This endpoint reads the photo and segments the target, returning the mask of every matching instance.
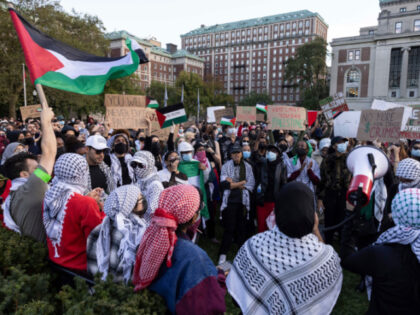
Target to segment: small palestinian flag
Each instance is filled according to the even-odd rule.
[[[158,103],[155,99],[151,99],[147,98],[148,101],[147,106],[149,108],[155,108],[153,109],[159,108],[159,104]]]
[[[265,113],[267,113],[267,105],[257,104],[256,107],[256,109]]]
[[[54,88],[81,94],[93,95],[102,93],[107,80],[118,78],[130,75],[136,71],[139,64],[148,62],[147,58],[137,42],[127,38],[126,43],[130,51],[126,56],[115,58],[110,58],[93,55],[79,50],[52,38],[35,28],[29,23],[12,8],[8,8],[10,14],[24,53],[26,64],[29,70],[32,83],[36,84],[40,84]]]
[[[181,103],[175,105],[169,106],[162,108],[156,109],[156,114],[161,128],[164,128],[169,127],[174,124],[179,124],[187,121],[188,119],[185,110],[184,105]]]
[[[236,118],[234,116],[233,118],[229,117],[222,117],[221,121],[220,122],[221,126],[222,125],[234,126],[236,122]]]

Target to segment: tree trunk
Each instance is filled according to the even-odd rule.
[[[11,93],[9,96],[8,100],[9,108],[9,117],[16,119],[16,104],[19,96],[18,95],[18,94]]]

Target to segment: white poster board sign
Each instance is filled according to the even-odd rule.
[[[215,115],[214,112],[218,110],[225,109],[225,106],[215,106],[211,107],[208,107],[207,110],[207,122],[210,123],[215,123],[216,121]]]
[[[343,112],[338,116],[334,120],[334,136],[341,136],[347,138],[357,138],[357,134],[361,115],[361,111],[346,111],[348,112]]]

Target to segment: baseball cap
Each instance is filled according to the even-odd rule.
[[[107,142],[105,138],[103,136],[99,135],[92,135],[94,136],[90,136],[86,141],[86,146],[91,147],[97,150],[101,150],[108,149]]]
[[[241,148],[240,144],[236,143],[231,147],[230,153],[235,153],[242,152],[242,146]]]
[[[331,141],[331,146],[333,146],[333,145],[342,141],[348,141],[348,139],[340,136],[338,136],[334,137]]]
[[[319,146],[319,150],[321,150],[327,147],[327,148],[331,146],[331,139],[329,138],[324,138],[320,140]]]

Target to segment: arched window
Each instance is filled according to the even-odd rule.
[[[357,69],[351,69],[347,72],[346,77],[346,97],[349,98],[355,98],[359,97],[360,86],[361,76],[360,71]]]

